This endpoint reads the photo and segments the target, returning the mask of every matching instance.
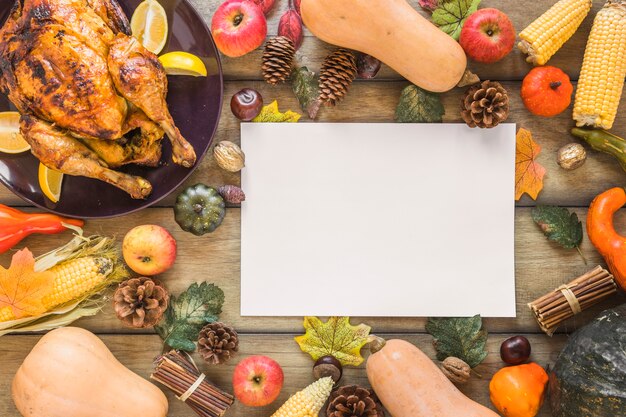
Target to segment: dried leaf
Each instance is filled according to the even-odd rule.
[[[292,4],[293,4],[294,9],[301,15],[301,0],[293,0]]]
[[[480,315],[467,318],[429,318],[426,325],[426,331],[434,337],[434,344],[437,354],[437,360],[442,361],[451,356],[458,358],[464,361],[473,368],[480,364],[487,356],[486,344],[488,335],[486,330],[482,329],[482,320]]]
[[[298,50],[303,42],[303,27],[302,20],[298,12],[294,9],[290,9],[285,12],[280,19],[278,29],[278,36],[284,36],[292,40],[295,46],[295,49]]]
[[[429,92],[414,85],[409,85],[402,91],[399,103],[397,107],[395,117],[398,122],[413,123],[426,123],[441,122],[445,111],[438,94]]]
[[[54,284],[54,277],[53,273],[47,271],[39,272],[34,272],[35,260],[31,252],[27,248],[17,252],[13,255],[10,267],[6,269],[0,266],[0,312],[6,309],[10,309],[15,319],[43,314],[47,310],[42,301],[43,296],[51,289]]]
[[[164,315],[164,319],[154,328],[167,346],[172,348],[190,352],[195,350],[195,342],[202,327],[206,324],[216,321],[221,313],[224,300],[224,292],[215,285],[204,282],[199,285],[195,282],[184,292],[177,297],[171,296],[169,305]]]
[[[439,0],[418,0],[418,3],[422,9],[432,12],[436,9],[439,3]]]
[[[259,114],[251,122],[259,122],[263,123],[274,122],[296,122],[300,119],[301,115],[297,113],[290,110],[286,111],[285,113],[281,113],[278,108],[278,103],[275,99],[271,104],[264,106]]]
[[[516,135],[516,156],[515,179],[515,200],[519,200],[524,193],[527,193],[532,199],[536,199],[543,186],[543,178],[546,172],[545,168],[535,161],[542,148],[532,139],[531,131],[521,128]]]
[[[444,1],[439,1],[436,8],[434,10],[432,16],[433,23],[456,40],[458,40],[463,26],[467,17],[476,11],[481,0],[446,0]]]
[[[582,224],[576,213],[571,213],[565,208],[554,206],[538,206],[532,209],[531,213],[533,220],[541,229],[544,234],[549,240],[560,244],[563,248],[570,249],[576,248],[586,264],[586,260],[579,248],[583,238],[583,233]]]
[[[365,324],[361,324],[357,326],[350,325],[350,317],[330,317],[326,323],[322,322],[318,317],[305,317],[304,322],[305,334],[294,338],[300,346],[301,350],[306,353],[310,354],[314,361],[323,356],[332,355],[344,365],[357,366],[364,361],[360,353],[361,348],[368,342],[368,338],[371,328]]]
[[[295,70],[292,74],[292,87],[295,95],[298,99],[301,107],[303,111],[306,111],[311,119],[315,119],[320,108],[319,93],[319,87],[318,78],[315,73],[311,71],[306,67],[302,67]]]

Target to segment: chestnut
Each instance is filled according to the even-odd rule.
[[[327,355],[319,358],[315,363],[313,367],[313,375],[316,380],[321,378],[330,376],[336,383],[341,379],[343,371],[341,363],[333,356]]]
[[[531,354],[531,345],[527,338],[523,336],[515,336],[507,339],[501,344],[500,355],[504,362],[510,365],[518,365],[527,361]]]
[[[232,113],[239,119],[242,121],[250,121],[256,117],[260,112],[263,106],[263,98],[259,92],[250,88],[244,88],[232,96],[230,105]]]

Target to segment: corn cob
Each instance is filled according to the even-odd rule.
[[[527,62],[537,65],[544,65],[562,46],[575,32],[591,9],[592,4],[592,0],[560,0],[522,31],[519,36],[523,40],[518,44],[518,48],[524,53],[528,54]]]
[[[619,104],[626,74],[626,0],[609,0],[596,16],[587,43],[575,98],[573,118],[578,126],[592,126],[610,130],[613,124]]]
[[[96,288],[104,284],[108,276],[113,272],[114,264],[111,259],[103,257],[92,256],[88,256],[70,260],[59,264],[49,269],[54,276],[54,284],[49,293],[42,295],[42,302],[47,311],[74,300],[77,300],[91,292]],[[10,307],[5,307],[0,310],[0,322],[10,321],[16,319]]]
[[[317,417],[320,410],[330,395],[334,383],[331,377],[325,377],[318,380],[289,398],[271,417]]]

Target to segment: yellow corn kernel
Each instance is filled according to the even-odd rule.
[[[54,285],[52,291],[43,297],[42,302],[48,311],[58,306],[81,297],[85,295],[103,283],[108,275],[112,272],[114,267],[113,263],[110,259],[102,257],[89,256],[64,262],[49,269],[55,276]]]
[[[592,0],[560,0],[522,31],[518,36],[523,40],[518,44],[518,48],[524,53],[528,54],[527,62],[537,65],[544,65],[562,46],[575,32],[591,9],[592,4]]]
[[[325,377],[318,380],[289,398],[271,417],[317,417],[320,410],[329,397],[335,382],[329,377]]]
[[[626,0],[609,0],[596,16],[587,43],[575,98],[573,118],[578,126],[591,126],[609,130],[613,125],[619,104],[626,74]]]

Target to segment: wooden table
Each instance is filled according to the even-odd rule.
[[[542,148],[539,161],[547,170],[544,189],[536,202],[525,196],[517,203],[515,224],[516,230],[516,265],[517,319],[484,319],[489,333],[489,356],[477,369],[482,378],[473,376],[470,382],[461,388],[469,397],[489,406],[488,385],[490,378],[502,365],[498,352],[501,341],[512,334],[525,334],[533,345],[533,360],[542,365],[553,363],[567,338],[567,334],[586,323],[601,309],[624,301],[624,297],[615,297],[610,301],[569,321],[552,339],[541,333],[525,304],[602,262],[585,236],[581,249],[590,264],[585,265],[575,250],[565,250],[547,241],[531,220],[530,211],[535,204],[553,204],[571,207],[584,221],[589,203],[595,195],[613,186],[623,186],[626,176],[612,157],[590,151],[588,161],[578,170],[571,172],[560,169],[556,163],[556,149],[575,140],[568,132],[572,125],[570,109],[555,118],[542,118],[529,115],[519,97],[521,81],[530,68],[519,51],[515,50],[500,63],[490,66],[471,64],[470,68],[484,79],[499,80],[510,93],[511,113],[509,120],[531,131]],[[251,354],[264,354],[275,358],[283,367],[285,374],[285,388],[273,406],[256,409],[236,405],[228,412],[230,416],[267,417],[290,395],[312,382],[312,360],[300,351],[292,337],[302,332],[302,318],[250,318],[240,316],[240,209],[229,208],[222,226],[213,234],[198,238],[183,231],[174,223],[172,205],[177,192],[156,206],[122,218],[87,222],[86,232],[122,236],[131,228],[139,224],[152,223],[165,226],[178,241],[178,258],[174,267],[161,277],[174,295],[187,288],[190,283],[205,280],[219,285],[227,296],[221,319],[235,326],[241,336],[239,360]],[[331,122],[392,122],[400,92],[408,83],[384,65],[376,80],[355,81],[346,100],[335,108],[322,110],[318,121]],[[239,123],[230,112],[228,103],[232,94],[245,86],[260,90],[267,102],[277,98],[281,109],[299,110],[289,84],[273,87],[263,83],[260,69],[261,49],[237,59],[222,58],[225,81],[225,99],[216,141],[227,140],[239,142]],[[98,333],[121,362],[146,378],[152,369],[152,358],[162,350],[162,341],[152,330],[133,331],[123,327],[109,305],[97,316],[81,320],[75,324]],[[10,383],[16,369],[40,336],[25,334],[0,337],[0,416],[18,417],[10,397]],[[433,356],[431,338],[424,330],[425,318],[352,318],[353,323],[366,322],[380,336],[406,338]],[[593,17],[603,2],[597,1],[592,12],[575,35],[551,60],[549,64],[562,68],[574,79],[578,78],[586,39]],[[532,2],[483,0],[481,7],[496,7],[508,13],[518,32],[556,1],[536,0]],[[186,185],[202,182],[213,185],[239,184],[239,175],[220,170],[211,157],[206,157]],[[306,39],[297,55],[298,61],[317,72],[324,57],[335,48],[305,32]],[[68,234],[25,239],[24,243],[37,255],[62,244],[69,238]],[[460,122],[459,105],[464,89],[455,89],[443,95],[446,122]],[[227,365],[202,369],[219,385],[228,390],[235,360]],[[208,23],[220,0],[190,0]],[[278,5],[269,17],[268,34],[276,34],[279,17],[287,7],[287,0],[278,0]],[[346,369],[343,383],[368,384],[362,367]],[[193,416],[187,407],[168,393],[171,417]],[[622,98],[621,113],[612,130],[618,134],[626,135],[626,99]],[[22,208],[26,204],[3,187],[0,191],[0,202]],[[626,227],[626,216],[617,215],[617,227]],[[1,265],[9,265],[9,254],[0,257]],[[549,415],[548,407],[544,407],[541,416]],[[409,1],[419,10],[416,0]],[[311,122],[304,116],[301,122]]]

